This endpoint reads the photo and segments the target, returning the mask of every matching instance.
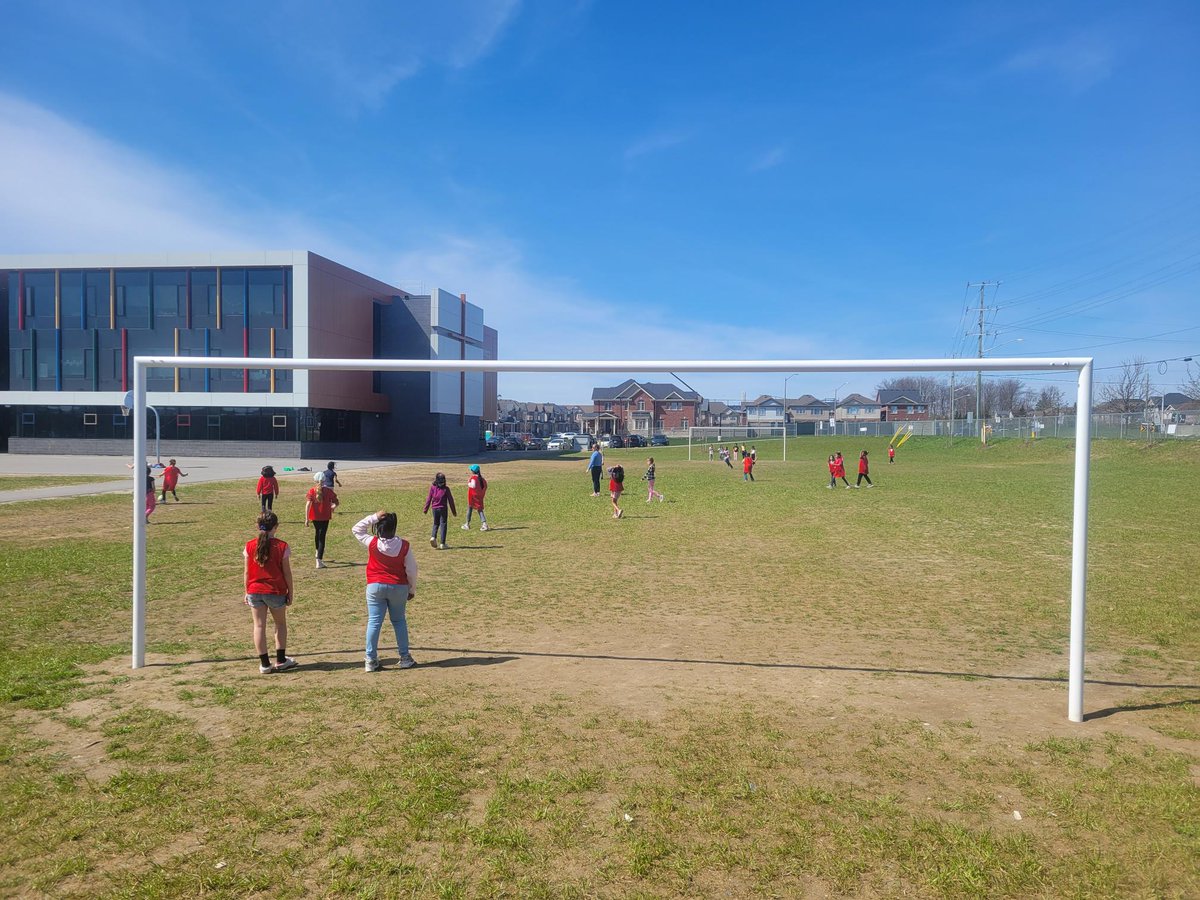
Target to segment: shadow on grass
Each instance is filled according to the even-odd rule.
[[[1192,706],[1200,704],[1200,696],[1194,698],[1177,701],[1131,706],[1112,707],[1085,714],[1084,721],[1105,718],[1120,713],[1145,711]]]
[[[1019,675],[903,668],[772,662],[614,655],[540,651],[494,650],[467,648],[417,647],[424,651],[467,654],[480,653],[524,657],[560,658],[723,666],[772,669],[787,669],[878,674],[910,675],[987,680],[1057,683],[1068,684],[1067,676]],[[1153,689],[1200,690],[1200,685],[1182,684],[1153,684],[1086,678],[1084,684]],[[1122,707],[1115,711],[1128,711],[1139,707]],[[1200,701],[1200,697],[1195,701],[1179,701],[1178,705]]]
[[[447,545],[446,549],[447,551],[470,550],[485,550],[502,549],[504,545]]]
[[[464,656],[426,662],[420,660],[415,668],[451,668],[499,664],[516,660],[516,656]],[[302,662],[295,668],[273,674],[279,676],[301,675],[308,671],[335,671],[351,669],[362,669],[361,649],[350,651],[337,651],[344,653],[353,653],[359,656],[358,660],[348,661],[336,661]],[[399,670],[397,661],[384,661],[381,671]]]

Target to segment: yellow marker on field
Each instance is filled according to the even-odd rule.
[[[907,430],[902,430],[898,432],[893,436],[893,440],[899,436],[900,440],[894,445],[897,449],[903,445],[914,433],[914,426],[909,425]]]

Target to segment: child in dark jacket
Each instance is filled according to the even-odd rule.
[[[428,513],[432,507],[433,513],[433,522],[430,540],[431,547],[446,550],[447,521],[447,506],[450,513],[457,516],[455,502],[446,480],[444,473],[438,472],[431,484],[423,512]]]

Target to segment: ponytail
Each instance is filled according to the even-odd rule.
[[[257,520],[258,534],[254,554],[256,562],[260,565],[265,565],[269,559],[270,533],[278,527],[279,521],[277,515],[270,511],[262,513]]]

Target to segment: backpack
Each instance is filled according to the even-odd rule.
[[[624,474],[623,466],[622,468],[619,464],[611,469],[611,478],[619,485],[623,484]]]

